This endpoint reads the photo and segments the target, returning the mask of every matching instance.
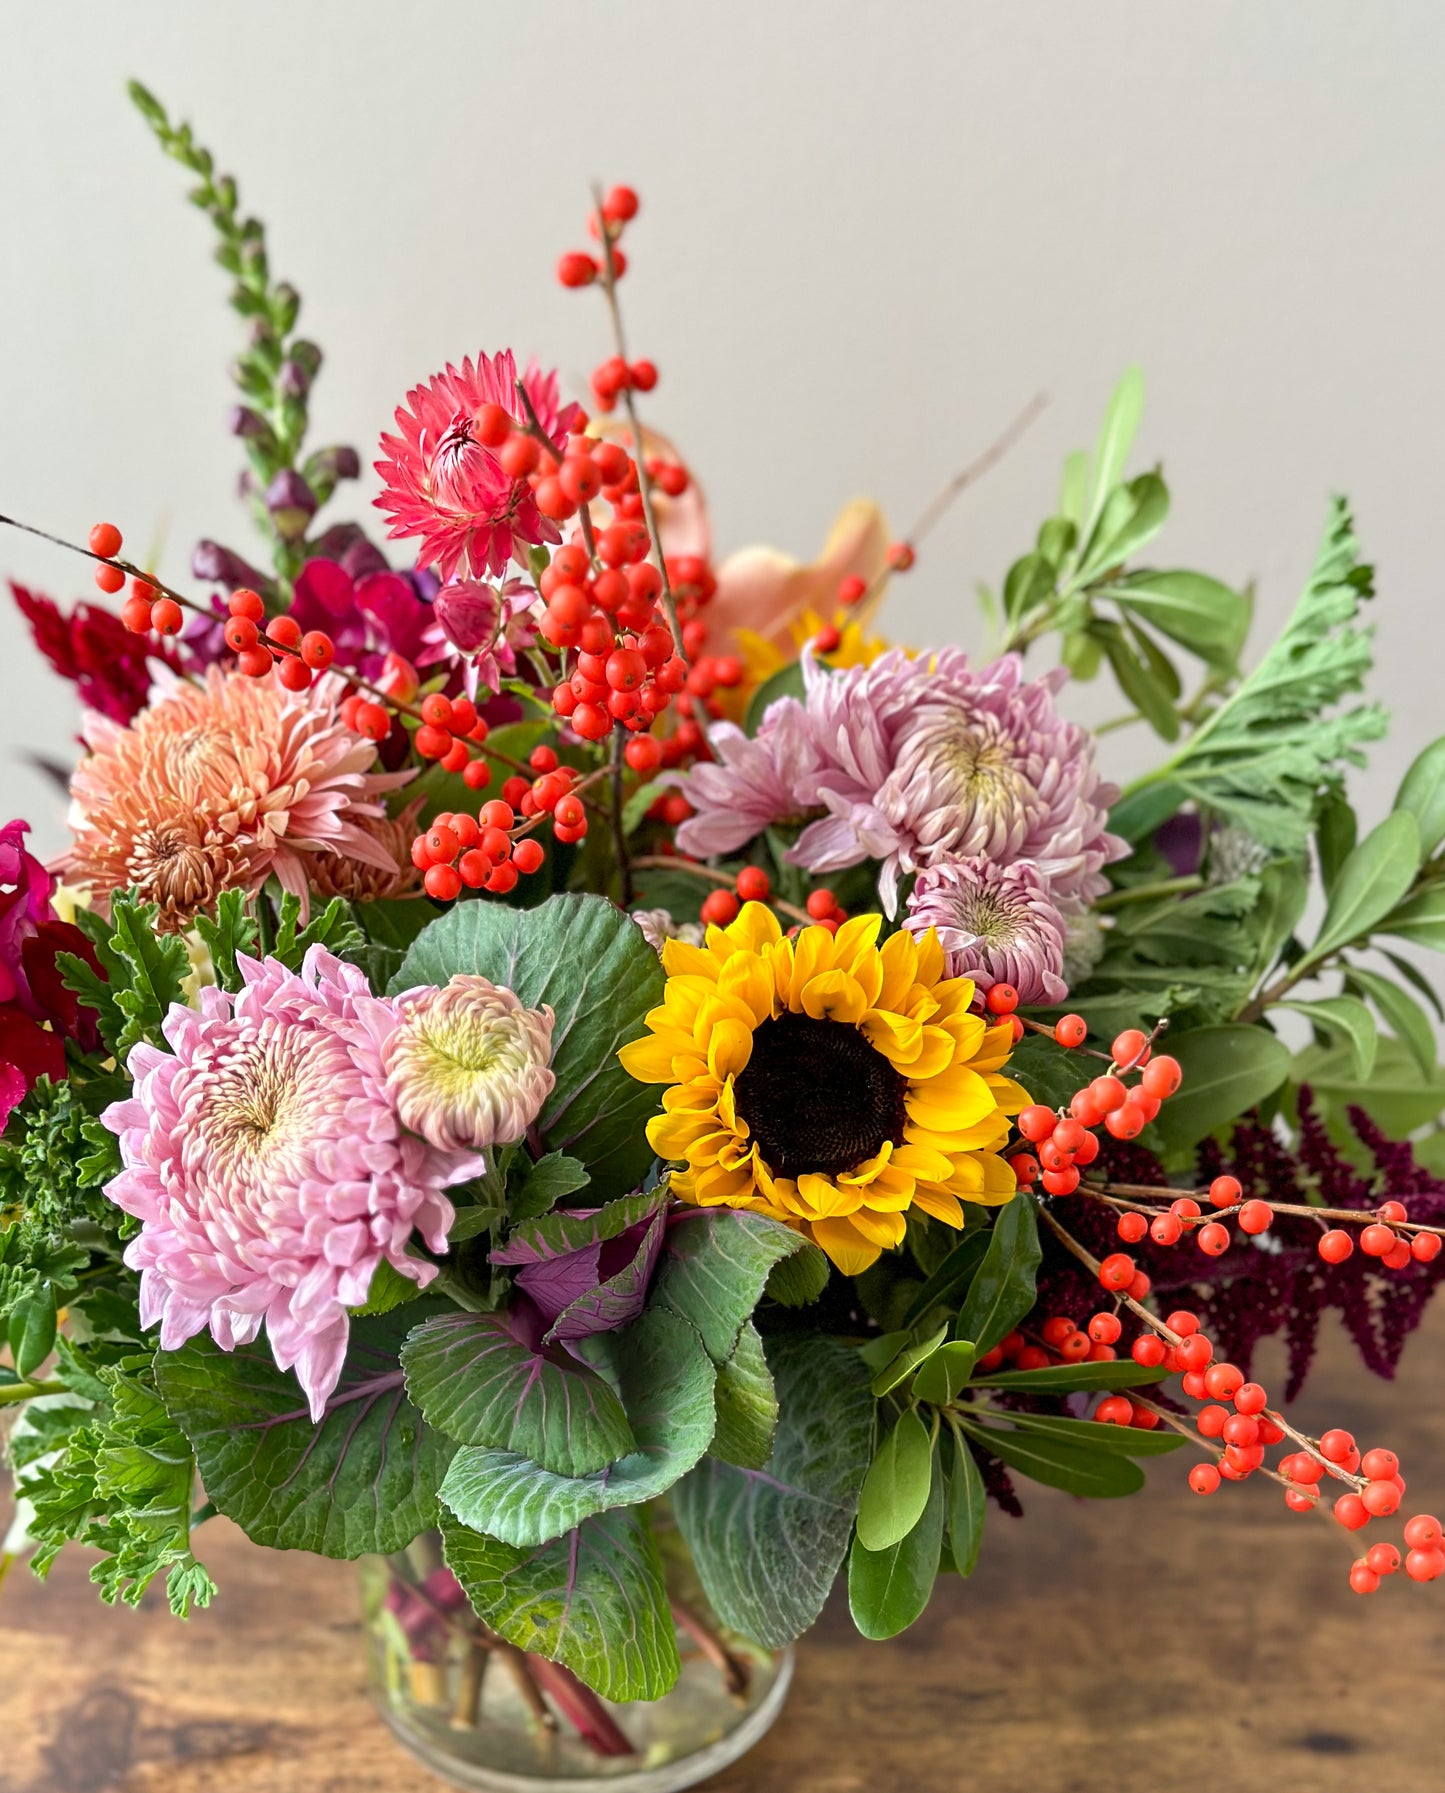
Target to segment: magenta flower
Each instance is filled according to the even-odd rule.
[[[1051,899],[1047,883],[1033,863],[1019,860],[1008,866],[976,857],[944,861],[920,873],[908,898],[902,926],[919,939],[933,927],[947,955],[948,977],[970,976],[981,992],[1000,982],[1014,985],[1023,1004],[1056,1004],[1066,999],[1068,990],[1062,974],[1065,945],[1065,922]]]
[[[467,697],[475,699],[480,687],[493,694],[500,692],[503,678],[517,673],[517,652],[533,645],[539,595],[534,585],[515,577],[505,581],[500,588],[476,580],[457,579],[441,587],[435,596],[421,649],[416,657],[419,667],[446,661],[459,665]]]
[[[374,679],[389,651],[416,662],[433,619],[430,604],[419,594],[411,577],[383,568],[372,568],[355,575],[338,560],[319,556],[306,562],[297,576],[290,615],[302,630],[322,629],[332,636],[338,665]]]
[[[768,707],[755,739],[731,723],[714,723],[709,734],[719,759],[700,763],[677,782],[696,812],[677,828],[677,846],[686,853],[702,858],[736,851],[774,822],[799,821],[817,811],[816,800],[806,795],[824,764],[808,714],[793,698],[783,698]]]
[[[15,819],[0,829],[0,1132],[14,1109],[42,1075],[58,1081],[66,1075],[64,1038],[71,1037],[87,1052],[99,1044],[94,1011],[84,1007],[64,984],[56,964],[58,953],[74,953],[99,973],[100,968],[92,945],[80,929],[55,917],[51,906],[52,878],[43,865],[23,846],[29,823]]]
[[[560,541],[560,530],[537,510],[529,484],[507,475],[496,455],[477,440],[472,430],[478,411],[486,404],[499,405],[519,423],[526,421],[510,350],[495,357],[479,355],[476,365],[468,358],[413,389],[395,416],[400,435],[383,434],[380,442],[386,458],[375,464],[384,486],[376,502],[389,516],[391,537],[419,536],[418,565],[434,567],[444,582],[461,573],[474,578],[500,575],[512,557],[524,564],[529,545]],[[559,406],[556,373],[542,374],[533,363],[525,377],[526,391],[544,431],[559,444],[578,413],[576,405]]]
[[[981,857],[1001,865],[1032,860],[1059,906],[1082,905],[1108,888],[1101,867],[1127,853],[1127,845],[1106,831],[1108,809],[1119,793],[1098,776],[1092,736],[1057,713],[1055,694],[1067,676],[1061,669],[1027,682],[1016,654],[974,671],[960,650],[949,648],[925,656],[894,649],[869,666],[829,672],[804,653],[807,717],[826,764],[807,790],[830,813],[804,830],[789,857],[811,870],[823,873],[874,858],[881,860],[880,893],[887,914],[896,912],[899,877],[956,858]]]
[[[142,1043],[128,1056],[133,1095],[106,1108],[101,1119],[120,1139],[124,1168],[106,1187],[111,1200],[143,1223],[124,1260],[141,1274],[140,1319],[146,1328],[159,1323],[161,1349],[172,1350],[205,1328],[225,1351],[255,1339],[263,1321],[279,1368],[294,1368],[318,1421],[341,1373],[349,1335],[348,1308],[363,1302],[382,1260],[422,1286],[436,1273],[405,1249],[414,1229],[434,1252],[443,1252],[455,1211],[442,1190],[484,1168],[482,1154],[438,1148],[405,1131],[387,1087],[384,1050],[399,1021],[395,1004],[372,995],[362,972],[313,945],[298,976],[274,961],[239,960],[245,985],[235,996],[210,987],[201,992],[199,1012],[173,1004],[163,1028],[170,1052]]]

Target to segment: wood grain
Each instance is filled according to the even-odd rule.
[[[794,1694],[778,1728],[749,1758],[710,1785],[721,1793],[1104,1793],[1160,1793],[1225,1785],[1240,1793],[1422,1793],[1445,1782],[1437,1731],[1445,1653],[1445,1587],[1389,1583],[1371,1600],[1352,1595],[1345,1581],[1351,1546],[1320,1519],[1286,1513],[1274,1485],[1248,1485],[1202,1501],[1183,1488],[1183,1457],[1154,1464],[1147,1493],[1127,1503],[1080,1503],[1027,1484],[1023,1522],[990,1513],[982,1564],[968,1585],[949,1579],[916,1629],[888,1646],[862,1643],[837,1600],[802,1647]],[[354,1574],[349,1565],[257,1550],[222,1520],[201,1533],[201,1550],[223,1589],[217,1605],[181,1626],[153,1598],[137,1613],[102,1608],[87,1580],[84,1556],[70,1552],[44,1585],[16,1571],[0,1593],[0,1791],[17,1793],[436,1793],[437,1783],[402,1753],[370,1709],[363,1684]],[[1445,1356],[1445,1303],[1413,1342],[1397,1383],[1370,1379],[1333,1334],[1299,1415],[1314,1428],[1339,1423],[1400,1451],[1414,1509],[1445,1509],[1445,1419],[1439,1399],[1439,1366]],[[1279,1362],[1269,1355],[1256,1367],[1267,1383]]]

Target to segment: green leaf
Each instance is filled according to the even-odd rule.
[[[443,1519],[443,1556],[481,1619],[515,1647],[562,1663],[592,1690],[613,1701],[657,1700],[675,1684],[680,1668],[675,1631],[657,1548],[647,1516],[635,1508],[595,1515],[566,1536],[539,1547],[517,1548]]]
[[[1088,486],[1090,460],[1087,452],[1080,449],[1067,457],[1062,474],[1058,510],[1059,517],[1075,526],[1076,532],[1083,522]]]
[[[1341,790],[1326,790],[1320,803],[1315,832],[1315,842],[1321,877],[1327,894],[1333,890],[1341,870],[1358,843],[1357,819],[1353,808]]]
[[[404,1308],[390,1315],[353,1320],[343,1374],[319,1424],[312,1424],[305,1397],[293,1375],[279,1371],[264,1340],[225,1353],[205,1334],[156,1359],[156,1381],[167,1409],[190,1441],[207,1495],[221,1513],[232,1519],[258,1544],[343,1558],[397,1551],[437,1521],[436,1489],[454,1446],[427,1426],[406,1396],[397,1354],[415,1310]]]
[[[745,732],[750,736],[755,735],[769,706],[779,698],[790,697],[802,701],[804,690],[801,662],[793,660],[777,670],[760,685],[751,698],[745,718]]]
[[[936,1450],[929,1451],[926,1503],[907,1535],[887,1548],[873,1551],[858,1536],[849,1554],[848,1589],[850,1612],[863,1637],[879,1641],[896,1635],[914,1623],[926,1607],[939,1568],[945,1512],[945,1479]]]
[[[943,1405],[951,1401],[970,1380],[976,1356],[974,1344],[966,1339],[945,1343],[923,1365],[915,1376],[912,1391],[915,1398],[935,1405]]]
[[[1248,920],[1254,932],[1255,945],[1252,967],[1252,982],[1261,979],[1277,961],[1281,951],[1296,929],[1304,913],[1309,891],[1309,877],[1305,865],[1299,859],[1276,859],[1268,863],[1259,874],[1259,900]]]
[[[986,1227],[971,1228],[959,1243],[952,1248],[937,1269],[929,1276],[903,1316],[904,1327],[910,1327],[940,1306],[955,1306],[970,1285],[989,1248],[992,1232]]]
[[[1261,661],[1203,722],[1172,757],[1131,786],[1111,816],[1111,824],[1136,840],[1186,799],[1194,799],[1239,824],[1263,844],[1285,854],[1297,854],[1308,841],[1321,788],[1335,779],[1341,763],[1358,763],[1360,746],[1384,733],[1385,715],[1376,704],[1339,708],[1362,684],[1373,658],[1368,630],[1357,625],[1358,606],[1373,594],[1371,568],[1360,563],[1349,510],[1339,499],[1332,501],[1325,538],[1308,585],[1281,634]]]
[[[626,800],[623,807],[622,822],[624,833],[629,835],[641,825],[649,808],[660,797],[666,795],[670,787],[658,782],[646,782],[636,788]]]
[[[1334,1038],[1343,1040],[1352,1052],[1356,1073],[1367,1080],[1374,1064],[1378,1043],[1378,1030],[1373,1016],[1362,1001],[1349,994],[1311,1001],[1288,999],[1277,1005],[1301,1014]]]
[[[122,1063],[133,1046],[143,1040],[162,1044],[161,1025],[173,1004],[184,1003],[182,984],[192,971],[183,941],[176,934],[160,935],[154,932],[155,906],[138,904],[125,895],[112,894],[110,925],[91,912],[79,911],[76,920],[90,939],[106,977],[102,980],[75,955],[57,954],[57,964],[67,985],[84,1003],[97,1009],[100,1029],[107,1045]]]
[[[1181,570],[1143,570],[1125,575],[1094,594],[1097,598],[1110,597],[1125,611],[1144,620],[1200,658],[1227,669],[1233,666],[1244,644],[1250,621],[1250,608],[1243,596],[1219,581],[1200,573]]]
[[[948,1336],[948,1326],[945,1322],[928,1338],[905,1343],[901,1349],[887,1361],[874,1377],[871,1386],[873,1394],[881,1398],[889,1393],[904,1381],[941,1346]]]
[[[955,1429],[953,1470],[949,1485],[948,1526],[950,1546],[956,1570],[963,1578],[971,1575],[976,1565],[982,1541],[985,1514],[986,1492],[977,1462],[962,1433]]]
[[[1154,1148],[1169,1154],[1194,1144],[1218,1127],[1234,1121],[1261,1102],[1284,1082],[1290,1067],[1290,1052],[1278,1038],[1261,1027],[1230,1023],[1171,1036],[1169,1049],[1184,1071],[1182,1089],[1165,1103],[1147,1135],[1158,1142]]]
[[[1095,447],[1092,464],[1093,478],[1087,526],[1080,529],[1083,539],[1089,538],[1111,492],[1119,482],[1141,420],[1144,400],[1144,383],[1141,370],[1137,367],[1127,369],[1114,389]],[[1064,502],[1060,505],[1063,515],[1073,515],[1067,505],[1077,490],[1080,476],[1076,456],[1074,462],[1066,466]]]
[[[104,1553],[90,1571],[104,1601],[138,1605],[150,1582],[164,1572],[172,1613],[185,1618],[192,1607],[209,1605],[215,1586],[190,1549],[190,1519],[195,1467],[189,1446],[166,1412],[151,1383],[149,1358],[140,1354],[100,1367],[93,1409],[75,1405],[51,1416],[56,1423],[47,1441],[62,1448],[52,1460],[34,1463],[24,1479],[24,1491],[35,1509],[27,1529],[37,1548],[33,1566],[44,1576],[66,1541],[78,1541]]]
[[[802,1236],[763,1214],[750,1214],[741,1208],[680,1208],[666,1231],[649,1298],[655,1307],[666,1307],[695,1327],[714,1363],[727,1363],[743,1325],[758,1304],[774,1265],[798,1251]]]
[[[1034,1200],[1024,1193],[997,1209],[986,1254],[973,1280],[955,1325],[955,1337],[972,1341],[981,1355],[997,1344],[1034,1305],[1036,1271],[1041,1258]]]
[[[408,1394],[428,1423],[463,1445],[492,1447],[524,1456],[560,1476],[585,1476],[603,1468],[634,1450],[635,1441],[619,1398],[598,1373],[563,1350],[532,1350],[512,1329],[502,1315],[458,1311],[434,1316],[410,1334],[400,1354]]]
[[[48,1286],[16,1305],[10,1314],[8,1324],[8,1341],[15,1370],[20,1378],[28,1380],[39,1370],[54,1348],[57,1326],[57,1315],[54,1291]]]
[[[820,1297],[827,1285],[831,1272],[828,1258],[814,1243],[804,1240],[797,1251],[775,1264],[769,1274],[765,1289],[767,1297],[787,1307],[794,1308],[809,1305]]]
[[[299,926],[301,915],[301,901],[292,891],[283,891],[280,899],[275,936],[268,954],[294,972],[300,972],[306,954],[312,946],[321,946],[341,958],[364,946],[364,936],[352,917],[351,906],[345,898],[335,897],[303,927]]]
[[[559,1152],[552,1152],[527,1165],[519,1188],[507,1198],[510,1217],[518,1221],[541,1217],[550,1211],[559,1200],[586,1187],[590,1180],[586,1168],[577,1160]]]
[[[194,925],[210,955],[217,982],[222,989],[231,992],[239,991],[242,982],[237,955],[257,956],[259,930],[254,917],[248,913],[246,893],[238,888],[221,891],[217,899],[214,919],[202,911],[196,915]]]
[[[397,1271],[387,1259],[381,1259],[374,1272],[365,1303],[349,1311],[358,1316],[378,1315],[387,1313],[404,1304],[418,1299],[421,1293],[417,1283]]]
[[[765,1340],[767,1361],[776,1385],[779,1411],[773,1454],[760,1472],[735,1467],[709,1456],[671,1492],[672,1506],[712,1607],[724,1624],[769,1649],[785,1646],[817,1620],[847,1547],[861,1485],[872,1454],[875,1407],[858,1353],[832,1339],[796,1333]]]
[[[1373,1072],[1367,1081],[1355,1074],[1352,1053],[1338,1048],[1308,1047],[1293,1060],[1292,1073],[1295,1083],[1308,1083],[1321,1109],[1342,1125],[1347,1124],[1347,1109],[1361,1106],[1390,1137],[1402,1138],[1437,1119],[1445,1109],[1445,1070],[1437,1067],[1427,1078],[1415,1058],[1403,1044],[1387,1036],[1381,1038]]]
[[[1031,1432],[981,1425],[966,1419],[961,1422],[968,1433],[1011,1468],[1036,1481],[1090,1498],[1114,1498],[1138,1492],[1144,1485],[1144,1474],[1134,1462],[1117,1454]]]
[[[1135,650],[1122,627],[1101,617],[1090,624],[1090,633],[1101,642],[1122,692],[1154,729],[1166,740],[1176,739],[1180,731],[1180,724],[1169,694]]]
[[[564,1152],[585,1164],[600,1200],[640,1184],[654,1158],[643,1128],[658,1106],[658,1091],[629,1077],[616,1058],[619,1048],[643,1033],[646,1012],[660,1003],[665,979],[660,962],[632,920],[600,896],[560,895],[529,911],[481,901],[460,903],[419,934],[390,986],[391,994],[422,984],[444,985],[458,973],[478,973],[513,991],[531,1008],[547,1004],[555,1010],[552,1067],[557,1083],[537,1122],[548,1149]]]
[[[1146,472],[1123,486],[1117,486],[1107,500],[1082,555],[1072,583],[1085,586],[1112,567],[1122,563],[1156,535],[1167,518],[1170,500],[1166,484],[1156,472]]]
[[[1438,1020],[1445,1024],[1445,1006],[1433,985],[1416,966],[1406,959],[1377,944],[1376,949],[1392,966],[1405,982],[1409,983],[1416,992],[1423,997]]]
[[[582,1476],[560,1475],[515,1452],[480,1446],[463,1446],[455,1455],[440,1490],[443,1503],[463,1524],[523,1548],[538,1545],[569,1531],[593,1514],[650,1500],[663,1493],[699,1461],[711,1441],[715,1427],[713,1367],[695,1331],[674,1314],[652,1308],[620,1334],[598,1334],[591,1342],[605,1361],[636,1441],[636,1449],[603,1470]]]
[[[1056,571],[1054,563],[1042,553],[1031,552],[1013,563],[1006,576],[1003,588],[1004,619],[1010,624],[1015,623],[1051,595],[1055,587]]]
[[[1418,824],[1422,854],[1425,858],[1432,857],[1445,839],[1445,735],[1421,750],[1403,778],[1395,802],[1395,809],[1413,814]]]
[[[1166,1429],[1148,1430],[1131,1426],[1120,1426],[1091,1419],[1077,1419],[1049,1414],[1008,1411],[996,1414],[1017,1427],[1090,1449],[1125,1457],[1164,1455],[1181,1447],[1186,1441],[1179,1433]]]
[[[1438,951],[1445,951],[1445,884],[1432,884],[1424,887],[1384,918],[1378,925],[1380,931]]]
[[[1397,1038],[1408,1048],[1426,1079],[1434,1074],[1437,1062],[1435,1030],[1428,1015],[1414,997],[1386,977],[1352,964],[1346,974],[1348,983],[1370,998]]]
[[[880,1552],[896,1545],[913,1529],[928,1503],[932,1475],[933,1443],[930,1428],[913,1409],[905,1410],[878,1448],[862,1485],[856,1522],[858,1540],[871,1552]]]
[[[715,1391],[717,1428],[708,1454],[742,1468],[761,1469],[772,1455],[779,1406],[760,1335],[751,1323],[744,1324],[731,1358],[719,1368]]]
[[[1420,838],[1417,820],[1409,811],[1395,811],[1374,828],[1349,854],[1340,869],[1330,894],[1319,934],[1302,964],[1316,964],[1336,948],[1363,937],[1395,909],[1412,885],[1420,863]]]
[[[1161,1374],[1157,1369],[1151,1370],[1124,1358],[1111,1361],[1052,1365],[1034,1370],[1003,1370],[975,1376],[971,1380],[974,1387],[991,1387],[1031,1394],[1062,1393],[1102,1389],[1117,1389],[1159,1382]]]
[[[763,1215],[727,1208],[683,1208],[671,1217],[653,1279],[650,1303],[672,1311],[695,1327],[715,1365],[731,1358],[741,1329],[754,1310],[774,1266],[795,1252],[802,1241],[799,1234]]]

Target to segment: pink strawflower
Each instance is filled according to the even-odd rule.
[[[1025,860],[1005,866],[984,858],[947,859],[919,874],[909,896],[902,926],[919,939],[934,928],[947,956],[947,977],[970,976],[982,992],[1001,982],[1015,986],[1024,1004],[1056,1004],[1066,999],[1069,990],[1062,975],[1066,926],[1037,867]]]
[[[869,666],[830,672],[805,653],[806,709],[825,768],[804,789],[830,813],[804,830],[789,858],[815,872],[831,871],[872,858],[881,859],[880,892],[887,913],[896,912],[899,877],[955,858],[982,857],[999,864],[1031,859],[1060,907],[1079,906],[1108,888],[1101,867],[1127,853],[1127,845],[1106,830],[1107,812],[1119,791],[1099,777],[1091,735],[1059,714],[1054,695],[1068,676],[1061,668],[1032,681],[1024,680],[1021,658],[1012,654],[975,671],[961,650],[948,648],[926,656],[893,649]]]
[[[363,1303],[381,1261],[423,1286],[436,1270],[406,1253],[414,1229],[433,1252],[444,1252],[455,1211],[442,1190],[484,1168],[479,1154],[443,1150],[405,1131],[387,1087],[383,1053],[399,1021],[395,1004],[371,995],[363,973],[313,945],[298,976],[275,961],[239,958],[244,988],[233,996],[211,986],[201,991],[199,1012],[174,1004],[163,1026],[169,1053],[142,1042],[128,1055],[133,1094],[103,1111],[102,1121],[119,1136],[124,1169],[106,1186],[110,1200],[143,1223],[124,1260],[140,1273],[140,1323],[160,1327],[160,1348],[171,1351],[205,1328],[224,1351],[256,1338],[263,1321],[277,1365],[295,1371],[318,1422],[342,1370],[349,1334],[348,1308]]]
[[[425,987],[403,994],[394,1002],[400,1022],[386,1043],[383,1056],[391,1096],[405,1125],[434,1145],[451,1151],[513,1145],[524,1138],[556,1083],[550,1064],[554,1012],[549,1006],[530,1010],[513,992],[477,975],[455,975],[445,987]]]
[[[257,680],[212,666],[201,683],[164,674],[150,705],[126,728],[92,712],[84,718],[83,734],[92,751],[77,767],[71,782],[72,847],[58,863],[72,882],[86,886],[103,913],[112,891],[137,887],[143,899],[158,905],[161,931],[181,930],[225,888],[258,889],[272,873],[308,907],[309,891],[304,854],[333,853],[395,874],[396,858],[364,824],[384,814],[376,799],[413,775],[375,772],[376,747],[344,726],[337,709],[346,685],[340,675],[327,674],[301,695],[287,692],[273,675]]]
[[[807,794],[824,764],[807,712],[791,697],[770,704],[754,739],[729,722],[714,723],[709,732],[718,761],[697,763],[678,783],[696,812],[678,827],[675,840],[682,851],[700,858],[734,852],[774,822],[799,821],[818,810],[815,798]]]
[[[477,412],[488,403],[500,406],[522,425],[526,414],[516,389],[516,366],[510,350],[493,357],[467,358],[412,390],[394,416],[400,435],[383,434],[380,444],[387,457],[375,464],[384,486],[375,503],[390,516],[390,537],[419,536],[418,565],[434,567],[444,582],[460,572],[474,578],[500,575],[512,557],[524,565],[528,546],[562,539],[557,526],[539,513],[526,480],[511,479],[494,453],[477,442],[471,431]],[[556,372],[543,375],[534,363],[524,376],[527,392],[542,428],[559,446],[578,412],[576,405],[560,406]]]

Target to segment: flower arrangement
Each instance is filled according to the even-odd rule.
[[[913,568],[932,523],[1029,418],[893,541],[876,506],[850,505],[815,566],[756,549],[715,561],[693,470],[639,415],[659,372],[625,349],[619,298],[637,195],[600,194],[561,283],[602,292],[614,337],[582,410],[538,364],[481,352],[415,386],[380,441],[378,509],[414,564],[397,567],[361,524],[316,519],[361,461],[349,448],[306,449],[308,394],[322,362],[229,177],[138,87],[133,97],[210,218],[248,331],[233,420],[267,565],[204,541],[185,590],[131,560],[108,522],[77,547],[120,613],[13,589],[40,646],[85,704],[65,853],[43,868],[16,821],[0,832],[0,1298],[11,1357],[0,1384],[37,1569],[73,1539],[97,1547],[101,1595],[134,1601],[160,1575],[178,1614],[212,1598],[202,1524],[219,1511],[262,1544],[345,1557],[397,1552],[436,1528],[445,1560],[393,1603],[425,1628],[464,1609],[597,1749],[628,1748],[594,1700],[657,1699],[677,1678],[679,1631],[731,1663],[732,1639],[777,1649],[809,1627],[841,1572],[859,1631],[883,1639],[917,1619],[939,1574],[973,1571],[989,1505],[1016,1514],[1019,1478],[1098,1498],[1137,1492],[1146,1459],[1182,1450],[1201,1496],[1256,1476],[1349,1535],[1354,1590],[1445,1573],[1440,1523],[1407,1497],[1396,1454],[1339,1428],[1308,1436],[1249,1371],[1258,1339],[1282,1332],[1297,1392],[1324,1308],[1338,1306],[1369,1367],[1387,1376],[1443,1271],[1445,1151],[1431,984],[1400,947],[1445,948],[1445,737],[1419,753],[1388,816],[1360,839],[1345,785],[1386,719],[1364,699],[1373,579],[1337,500],[1310,581],[1279,638],[1251,658],[1246,594],[1149,558],[1169,510],[1162,474],[1127,472],[1142,386],[1121,382],[1092,453],[1068,461],[1058,506],[982,608],[994,656],[889,645],[875,633],[888,588]],[[1066,716],[1067,685],[1107,673],[1159,753],[1123,791],[1102,779],[1092,735]],[[720,1632],[670,1591],[659,1541],[685,1545]]]

